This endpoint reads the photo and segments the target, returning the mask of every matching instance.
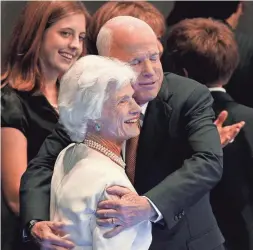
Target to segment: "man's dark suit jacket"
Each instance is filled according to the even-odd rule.
[[[141,132],[137,154],[135,185],[137,192],[150,198],[162,213],[163,219],[161,223],[156,223],[153,228],[153,242],[150,249],[161,250],[205,250],[222,249],[223,238],[218,227],[209,202],[209,192],[221,178],[223,169],[222,152],[219,136],[216,128],[213,123],[214,115],[212,108],[212,98],[208,89],[204,86],[192,80],[172,74],[165,74],[162,88],[157,97],[149,103]],[[71,142],[63,129],[59,126],[46,140],[35,159],[31,161],[21,181],[21,217],[24,225],[33,219],[49,220],[50,183],[56,158],[60,151]]]
[[[224,155],[224,170],[221,182],[217,185],[211,193],[211,203],[219,225],[226,241],[226,245],[229,250],[253,250],[253,109],[237,103],[226,93],[218,91],[213,91],[212,94],[214,101],[213,108],[217,116],[222,110],[227,110],[229,115],[225,125],[230,125],[243,120],[246,124],[238,135],[233,143],[225,147],[223,151]]]

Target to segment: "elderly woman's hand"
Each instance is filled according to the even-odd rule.
[[[34,238],[35,242],[39,244],[42,250],[66,250],[74,248],[76,246],[69,240],[65,239],[63,229],[65,227],[65,223],[61,222],[45,221],[41,221],[35,223],[31,230],[31,236]]]
[[[97,214],[97,225],[105,227],[114,228],[104,234],[104,238],[110,238],[115,236],[124,230],[141,222],[149,220],[157,215],[156,211],[154,209],[146,198],[138,195],[127,188],[119,186],[108,187],[106,191],[110,195],[116,195],[121,198],[117,200],[109,200],[101,201],[98,205]]]
[[[244,120],[240,122],[232,125],[223,127],[223,123],[224,123],[228,116],[228,112],[226,111],[222,111],[219,115],[214,123],[217,127],[219,133],[221,144],[223,148],[229,143],[232,143],[235,137],[237,136],[241,129],[245,124]]]

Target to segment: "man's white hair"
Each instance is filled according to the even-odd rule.
[[[132,83],[136,81],[137,75],[129,65],[118,60],[94,55],[89,55],[79,59],[65,74],[62,78],[60,84],[59,98],[58,101],[60,119],[60,123],[62,123],[70,137],[72,141],[80,142],[84,140],[87,130],[88,121],[100,119],[104,102],[108,99],[110,93],[109,90],[109,85],[113,84],[116,90],[124,86],[128,83]]]
[[[130,16],[118,16],[111,19],[104,24],[101,28],[98,34],[97,38],[96,45],[98,52],[99,55],[105,56],[109,56],[110,51],[112,43],[114,38],[113,36],[116,32],[120,30],[124,30],[130,33],[133,32],[140,32],[147,31],[153,33],[155,37],[157,37],[156,36],[152,28],[145,22],[137,18]]]

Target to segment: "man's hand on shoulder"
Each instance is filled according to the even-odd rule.
[[[140,196],[134,192],[131,191],[127,188],[118,186],[110,187],[106,190],[108,194],[112,195],[116,195],[121,198],[118,200],[109,200],[101,201],[98,205],[97,214],[97,225],[105,227],[114,227],[113,229],[104,234],[104,238],[110,238],[115,236],[125,229],[135,225],[143,221],[151,220],[157,214],[155,210],[151,205],[147,198]]]
[[[53,250],[66,250],[74,248],[76,246],[69,240],[68,240],[64,237],[65,233],[64,234],[63,230],[66,225],[62,222],[44,221],[40,221],[35,223],[31,230],[31,235],[36,243],[38,243],[41,247],[44,250],[48,249]]]

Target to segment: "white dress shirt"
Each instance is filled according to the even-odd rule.
[[[222,87],[210,87],[209,90],[211,92],[216,91],[225,92],[226,94],[226,90]]]
[[[118,185],[126,187],[135,192],[134,188],[125,173],[124,169],[115,163],[109,158],[99,152],[88,147],[82,143],[73,143],[63,150],[58,157],[55,166],[51,184],[50,220],[55,221],[62,221],[67,222],[69,226],[65,228],[69,235],[71,240],[76,244],[75,250],[148,250],[152,240],[151,229],[151,222],[145,221],[125,230],[113,238],[107,239],[102,236],[111,228],[99,227],[96,223],[96,218],[95,214],[98,203],[103,200],[110,199],[118,199],[118,197],[106,194],[106,188],[113,185]]]

